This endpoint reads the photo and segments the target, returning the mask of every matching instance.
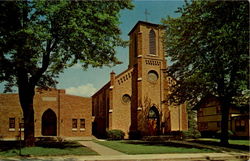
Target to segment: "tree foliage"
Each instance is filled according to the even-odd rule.
[[[34,134],[34,119],[33,102],[34,90],[36,86],[45,87],[53,87],[57,83],[55,79],[65,69],[79,62],[81,63],[83,68],[87,68],[90,65],[94,67],[100,67],[104,65],[113,65],[119,63],[115,55],[114,47],[127,45],[120,37],[121,32],[118,27],[119,23],[119,11],[122,9],[130,9],[133,7],[130,0],[122,1],[115,1],[111,2],[105,1],[44,1],[46,0],[36,1],[31,0],[29,1],[8,1],[0,2],[0,83],[6,81],[5,91],[10,91],[12,86],[17,86],[18,88],[20,102],[24,113],[25,139],[29,138],[33,138],[32,133]],[[29,144],[33,144],[31,140]]]
[[[72,1],[8,1],[0,3],[0,14],[1,18],[0,23],[0,81],[8,81],[7,88],[18,83],[18,69],[25,70],[29,82],[34,84],[43,86],[48,85],[53,85],[56,83],[54,79],[64,69],[71,66],[79,61],[81,62],[83,67],[86,68],[90,65],[94,67],[99,67],[103,65],[109,65],[119,63],[115,56],[114,46],[124,46],[125,42],[121,40],[120,35],[121,31],[118,27],[119,23],[119,10],[126,8],[130,8],[133,6],[127,1],[106,2],[98,1],[88,1],[84,2]]]
[[[172,89],[172,93],[169,99],[173,102],[182,103],[187,100],[192,104],[196,103],[201,98],[209,94],[217,96],[220,100],[223,107],[222,111],[224,116],[223,125],[226,125],[227,121],[226,115],[229,113],[227,108],[230,103],[243,103],[236,101],[243,97],[249,90],[249,2],[245,1],[222,1],[212,0],[210,1],[193,1],[178,9],[181,16],[177,18],[171,18],[169,17],[163,21],[167,28],[165,38],[166,53],[173,63],[168,69],[168,74],[176,78],[177,83]],[[223,140],[225,144],[227,141]]]

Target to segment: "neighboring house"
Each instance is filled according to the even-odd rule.
[[[47,91],[43,90],[42,91],[36,90],[36,93],[34,97],[35,136],[35,137],[48,136],[73,137],[91,136],[92,128],[91,124],[92,120],[91,112],[91,98],[87,98],[65,94],[65,90],[51,89]],[[19,134],[19,130],[24,131],[23,126],[23,116],[19,100],[18,94],[0,94],[0,138],[16,138]]]
[[[218,135],[219,132],[220,134],[221,126],[221,109],[220,102],[217,97],[213,96],[208,96],[201,99],[201,101],[192,109],[197,110],[197,117],[198,129],[203,137],[210,137]],[[239,109],[241,108],[235,106],[231,106],[230,108],[229,106],[229,114],[228,127],[231,132],[232,132],[234,137],[247,138],[249,138],[249,121],[250,123],[249,114],[249,110],[245,108],[246,109]]]
[[[100,136],[104,136],[106,130],[115,129],[119,129],[125,132],[127,138],[129,133],[138,132],[138,131],[143,135],[156,135],[169,133],[175,131],[182,131],[187,130],[188,126],[187,119],[186,107],[184,104],[179,106],[167,105],[166,97],[169,93],[168,87],[175,81],[166,75],[165,71],[167,67],[163,46],[162,37],[164,33],[164,30],[161,25],[140,21],[139,21],[128,34],[130,38],[129,55],[129,62],[128,69],[117,75],[113,72],[110,73],[110,81],[92,96],[93,116],[95,117],[93,125],[93,134]]]

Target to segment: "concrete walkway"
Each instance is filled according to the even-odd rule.
[[[114,156],[119,155],[127,155],[123,153],[109,148],[105,146],[98,144],[92,141],[77,141],[84,146],[85,146],[93,150],[99,154],[103,156],[110,155]]]

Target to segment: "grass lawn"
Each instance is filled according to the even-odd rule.
[[[68,141],[61,142],[47,141],[40,141],[42,142],[37,142],[35,147],[22,147],[21,150],[21,154],[25,156],[51,156],[70,155],[98,155],[97,153],[93,151],[88,148],[83,146],[76,142]],[[19,147],[18,149],[19,142],[15,141],[0,141],[0,157],[9,157],[18,156],[19,154]]]
[[[216,151],[208,149],[195,148],[191,147],[179,147],[181,146],[177,147],[173,145],[169,145],[166,143],[156,143],[141,141],[133,141],[129,140],[119,141],[101,141],[95,140],[95,142],[100,144],[111,148],[124,153],[129,154],[154,154],[173,153],[199,153],[216,152]]]
[[[250,140],[229,140],[229,144],[238,145],[243,145],[250,146]],[[220,142],[220,140],[219,139],[211,138],[200,138],[196,140],[207,141]]]

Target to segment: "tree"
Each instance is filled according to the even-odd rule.
[[[182,103],[187,100],[191,104],[193,104],[203,97],[209,94],[217,96],[220,100],[222,111],[222,116],[221,123],[222,127],[221,144],[228,144],[228,122],[229,106],[244,96],[249,90],[249,15],[249,2],[245,1],[222,1],[213,0],[209,1],[194,1],[187,3],[176,11],[182,15],[177,18],[168,18],[162,21],[166,26],[165,44],[166,48],[166,53],[173,63],[168,69],[167,73],[177,79],[176,85],[171,89],[172,95],[168,98],[173,102]]]
[[[70,67],[78,62],[82,63],[82,67],[87,68],[90,64],[94,67],[100,67],[103,65],[114,65],[120,63],[115,56],[115,52],[114,47],[119,46],[124,46],[126,43],[119,38],[121,32],[118,27],[119,23],[119,11],[122,9],[132,9],[131,0],[110,2],[106,1],[63,1],[31,1],[10,1],[0,2],[0,82],[7,82],[5,85],[5,91],[10,91],[12,86],[17,86],[19,95],[20,103],[23,111],[24,119],[24,137],[26,146],[34,146],[34,118],[33,99],[36,87],[55,87],[56,82],[55,78],[66,68]]]
[[[188,131],[184,131],[184,133],[183,131],[184,137],[189,138],[197,138],[201,136],[200,132],[198,131],[197,124],[197,120],[195,119],[197,114],[197,112],[193,110],[192,111],[192,106],[187,106],[188,123]]]

